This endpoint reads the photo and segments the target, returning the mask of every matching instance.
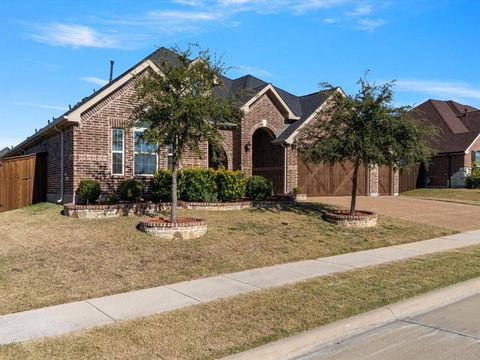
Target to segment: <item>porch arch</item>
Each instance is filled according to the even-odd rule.
[[[252,175],[260,175],[272,181],[273,185],[274,193],[279,194],[284,192],[285,174],[285,149],[280,145],[276,145],[271,142],[275,139],[275,134],[268,128],[262,127],[255,130],[252,136]]]

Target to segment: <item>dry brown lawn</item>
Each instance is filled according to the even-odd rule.
[[[0,347],[0,357],[7,359],[181,359],[213,359],[258,346],[271,341],[370,310],[435,289],[480,276],[480,246],[448,252],[326,276],[291,285],[269,289],[144,318],[121,322],[112,325],[79,332],[60,337],[21,344]]]
[[[448,230],[382,217],[376,229],[350,230],[330,224],[320,218],[320,205],[306,204],[296,209],[272,209],[223,212],[187,212],[192,216],[207,218],[209,227],[208,235],[200,239],[188,241],[165,241],[147,236],[136,229],[139,220],[136,216],[101,220],[87,220],[71,219],[61,215],[61,207],[47,203],[0,214],[0,315],[39,307],[155,286],[214,275],[276,264],[421,240],[449,234]]]

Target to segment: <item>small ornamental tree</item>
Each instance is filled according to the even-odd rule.
[[[198,45],[189,45],[185,51],[178,48],[171,49],[177,54],[176,60],[173,64],[163,59],[160,65],[160,73],[148,71],[139,74],[134,78],[135,92],[139,101],[132,113],[130,126],[146,128],[141,138],[148,143],[157,145],[158,152],[168,146],[172,155],[172,195],[171,222],[175,223],[177,218],[177,181],[179,165],[184,154],[189,150],[200,156],[200,144],[207,142],[211,145],[213,149],[218,149],[222,139],[219,127],[223,123],[237,123],[243,114],[235,99],[225,99],[214,96],[213,88],[222,86],[222,76],[226,71],[221,60],[212,57],[208,50],[200,50],[197,58],[193,61],[189,59],[192,54],[192,49]]]
[[[297,140],[299,152],[305,161],[316,163],[326,162],[330,163],[350,161],[354,167],[352,179],[352,189],[350,214],[355,216],[358,170],[363,163],[369,166],[376,164],[398,167],[420,162],[428,165],[433,152],[429,145],[429,139],[436,133],[435,128],[422,120],[411,111],[411,107],[405,106],[396,107],[393,103],[393,91],[394,81],[379,85],[369,83],[364,77],[357,82],[360,88],[355,95],[346,95],[339,89],[334,89],[330,84],[322,83],[322,86],[332,90],[332,101],[322,112],[314,123],[310,124]]]

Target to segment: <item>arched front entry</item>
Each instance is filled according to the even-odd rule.
[[[253,133],[252,140],[252,175],[260,175],[272,181],[273,185],[274,193],[279,194],[284,193],[284,186],[285,176],[284,161],[285,155],[284,148],[280,145],[273,145],[271,141],[275,139],[275,135],[267,128],[259,128]]]
[[[226,169],[228,169],[228,158],[226,153],[224,149],[223,148],[219,149],[218,148],[215,154],[214,150],[210,144],[208,144],[208,167],[216,170],[222,167]]]

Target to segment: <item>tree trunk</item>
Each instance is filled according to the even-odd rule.
[[[172,194],[171,213],[171,217],[170,221],[175,224],[177,220],[177,189],[178,165],[178,161],[175,159],[173,159],[173,163],[172,182]]]
[[[352,178],[352,194],[351,199],[350,214],[354,216],[356,212],[356,203],[358,175],[358,170],[360,165],[360,161],[358,157],[355,161],[354,166],[354,170]]]

